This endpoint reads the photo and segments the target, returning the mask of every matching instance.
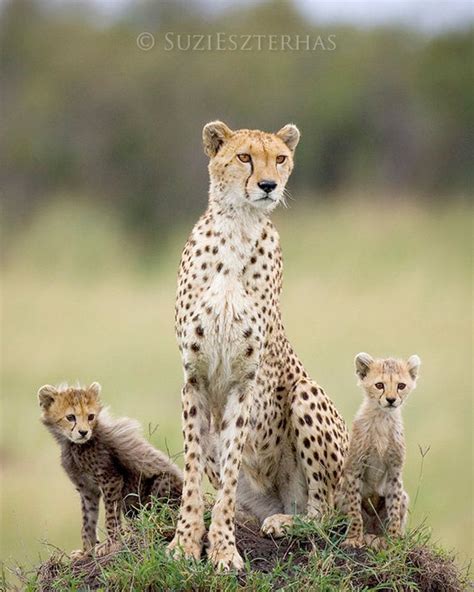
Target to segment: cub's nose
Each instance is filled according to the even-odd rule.
[[[396,400],[396,398],[388,398],[387,396],[386,400],[391,407]]]
[[[86,430],[78,430],[80,435],[83,437],[85,437],[88,433],[88,431]]]
[[[271,180],[263,180],[259,182],[258,183],[259,188],[263,190],[264,192],[268,194],[272,192],[276,187],[277,183]]]

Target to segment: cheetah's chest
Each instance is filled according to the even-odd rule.
[[[387,475],[387,464],[383,456],[376,452],[372,452],[367,459],[363,479],[364,485],[362,494],[365,497],[376,493],[380,495],[384,494]]]
[[[177,311],[177,333],[185,366],[192,373],[204,378],[208,389],[217,393],[224,393],[256,373],[259,361],[267,345],[267,337],[273,318],[277,319],[276,301],[269,296],[271,288],[275,290],[275,275],[279,272],[269,263],[274,261],[275,238],[271,241],[267,232],[263,233],[268,244],[267,249],[259,245],[259,238],[262,234],[262,226],[244,228],[235,226],[235,221],[216,220],[211,231],[203,229],[198,232],[210,233],[209,244],[204,243],[198,234],[189,244],[196,256],[188,259],[183,266],[179,284]]]
[[[253,349],[258,336],[258,327],[252,326],[251,320],[252,316],[253,304],[240,281],[236,278],[222,276],[216,278],[207,290],[203,292],[197,303],[198,308],[206,310],[206,314],[201,319],[203,337],[200,342],[201,362],[206,368],[209,380],[214,379],[227,383],[234,377],[239,377],[241,372],[247,367],[250,353]]]

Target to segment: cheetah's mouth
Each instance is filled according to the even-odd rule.
[[[257,203],[261,202],[266,203],[271,202],[275,202],[276,200],[268,195],[266,195],[258,199],[257,199],[253,201]]]

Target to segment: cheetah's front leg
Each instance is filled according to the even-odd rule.
[[[182,497],[178,522],[174,538],[168,546],[168,550],[174,553],[183,553],[185,557],[198,560],[201,556],[202,544],[202,538],[205,531],[204,518],[204,505],[201,487],[204,467],[203,461],[202,438],[202,428],[204,420],[204,412],[200,393],[194,381],[188,380],[182,391],[182,402],[183,412],[182,417],[184,441],[184,479]]]
[[[247,384],[233,390],[229,396],[225,409],[222,424],[223,428],[220,435],[220,470],[221,484],[212,513],[212,520],[209,532],[209,546],[208,554],[213,564],[219,569],[242,569],[244,564],[235,544],[235,526],[234,522],[237,484],[242,455],[248,431],[248,401],[251,385]]]

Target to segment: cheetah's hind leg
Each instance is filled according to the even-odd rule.
[[[297,452],[298,461],[306,479],[307,493],[307,504],[306,513],[308,517],[320,520],[334,504],[334,497],[332,493],[336,488],[341,474],[343,462],[343,445],[346,435],[344,423],[335,410],[332,403],[321,388],[314,382],[308,379],[303,379],[296,383],[290,392],[290,414],[293,442]]]

